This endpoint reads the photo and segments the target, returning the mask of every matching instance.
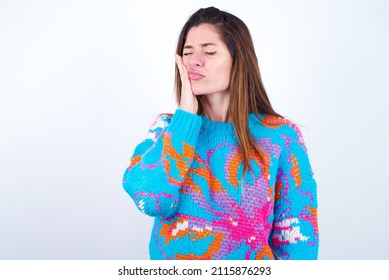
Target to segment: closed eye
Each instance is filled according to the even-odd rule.
[[[193,53],[183,53],[184,56],[188,56],[189,55]]]
[[[204,52],[208,55],[212,55],[216,54],[216,51],[212,52]]]

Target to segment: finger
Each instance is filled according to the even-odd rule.
[[[180,55],[176,54],[175,57],[176,63],[178,67],[180,74],[181,78],[186,77],[187,77],[187,70],[184,64],[183,63],[182,57]]]
[[[179,54],[175,54],[175,60],[178,66],[180,66],[182,63],[182,58]]]
[[[182,57],[177,54],[175,55],[175,59],[178,69],[179,67],[180,74],[182,71],[182,65],[183,65],[182,61]]]

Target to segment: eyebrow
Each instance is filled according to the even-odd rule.
[[[216,46],[216,44],[212,43],[204,43],[200,45],[200,46],[204,48],[205,47],[212,45],[212,46]],[[183,47],[185,48],[183,49],[193,49],[193,46],[189,45],[187,45]]]

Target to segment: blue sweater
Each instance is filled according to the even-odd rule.
[[[250,159],[250,167],[243,179],[243,162],[232,122],[222,123],[178,109],[173,116],[165,115],[160,116],[149,130],[148,138],[137,146],[123,177],[123,187],[132,198],[140,211],[155,218],[149,246],[151,259],[317,259],[319,241],[318,236],[316,184],[301,133],[296,125],[284,118],[250,114],[249,119],[250,133],[262,152],[262,159],[254,157]]]

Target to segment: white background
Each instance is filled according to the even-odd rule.
[[[181,28],[190,15],[201,7],[215,6],[236,15],[248,25],[254,40],[263,80],[273,105],[278,112],[301,125],[318,186],[319,203],[320,259],[389,259],[388,224],[389,203],[388,150],[388,51],[389,3],[383,0],[257,1],[112,1],[104,0],[40,1],[0,0],[0,259],[148,259],[148,243],[153,219],[139,212],[121,186],[122,176],[136,145],[142,141],[157,113],[175,111],[173,87],[175,45]]]

